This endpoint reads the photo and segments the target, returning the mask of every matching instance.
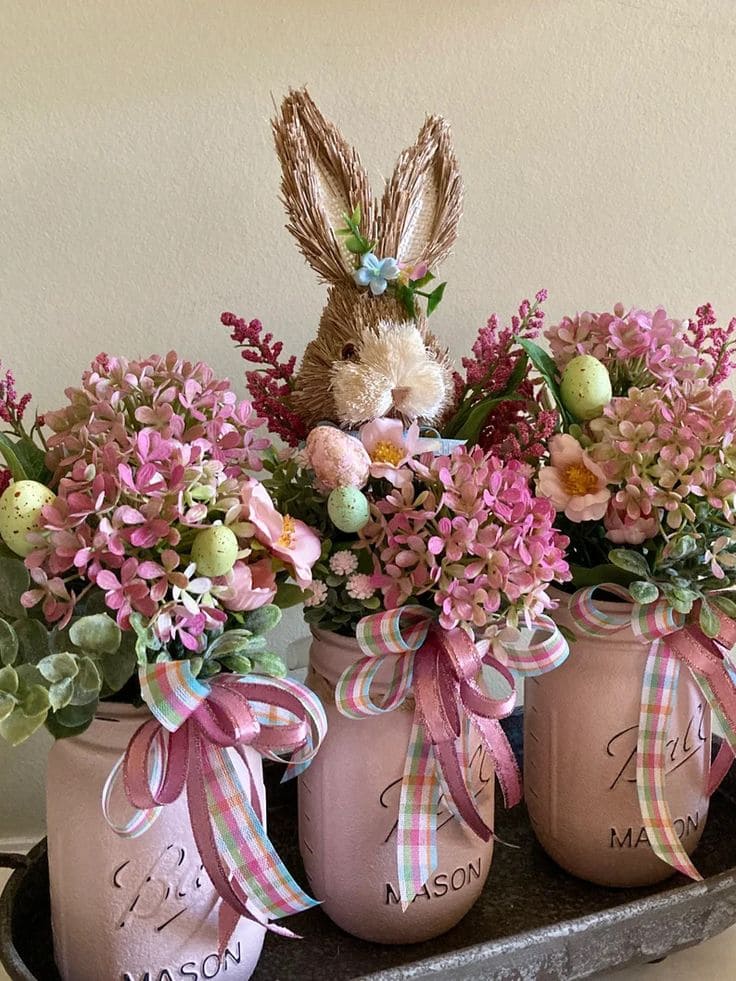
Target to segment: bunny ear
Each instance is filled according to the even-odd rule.
[[[306,90],[290,91],[283,101],[280,114],[272,123],[276,149],[282,168],[282,195],[289,219],[287,227],[294,237],[307,261],[324,280],[335,283],[352,278],[355,260],[336,231],[345,225],[344,214],[350,215],[356,206],[360,206],[362,217],[360,225],[362,234],[370,240],[373,232],[373,202],[368,180],[357,153],[345,140],[335,126],[325,120]]]
[[[412,265],[425,261],[432,268],[448,255],[455,241],[462,208],[462,182],[452,144],[449,126],[442,117],[428,117],[415,144],[402,153],[383,195],[381,214],[380,256],[393,256],[400,262]]]

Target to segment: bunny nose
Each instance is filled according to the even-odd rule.
[[[406,385],[401,387],[392,388],[391,392],[393,403],[399,408],[409,395],[411,390]]]

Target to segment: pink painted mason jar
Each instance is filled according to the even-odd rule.
[[[107,824],[101,809],[102,790],[108,775],[138,726],[150,716],[147,710],[121,704],[103,703],[93,723],[83,735],[55,742],[49,757],[47,792],[48,849],[55,958],[62,981],[139,981],[163,978],[226,978],[230,981],[245,981],[251,976],[261,952],[265,932],[263,927],[242,919],[222,956],[218,952],[218,913],[220,900],[202,867],[193,837],[185,797],[163,808],[153,826],[136,839],[122,839]],[[261,800],[265,807],[261,758],[253,749],[245,748]],[[132,811],[121,793],[112,802],[113,817],[122,822]]]
[[[675,872],[653,853],[643,826],[636,785],[636,753],[639,711],[647,648],[629,629],[603,639],[584,636],[576,629],[568,611],[570,595],[552,589],[561,606],[551,616],[578,637],[563,665],[547,674],[526,680],[524,702],[524,787],[527,807],[536,836],[547,853],[562,867],[578,877],[607,886],[634,886],[657,883]],[[691,854],[699,842],[707,818],[711,741],[711,711],[688,670],[681,668],[677,696],[668,731],[666,789],[674,826],[687,852]],[[613,612],[619,604],[595,600],[603,611]]]
[[[321,697],[327,712],[329,726],[326,738],[308,771],[299,778],[299,828],[300,848],[311,889],[326,913],[338,926],[357,937],[386,944],[413,943],[434,937],[450,929],[468,912],[480,894],[490,869],[493,845],[483,841],[451,814],[441,798],[438,814],[438,867],[405,912],[401,909],[397,880],[396,829],[401,780],[413,716],[413,706],[405,705],[385,715],[352,721],[339,713],[334,703],[334,687],[343,670],[362,655],[355,639],[313,628],[308,683]],[[493,827],[495,770],[479,742],[470,742],[469,753],[471,775],[469,783],[484,821]],[[379,672],[372,690],[378,698],[391,678]]]

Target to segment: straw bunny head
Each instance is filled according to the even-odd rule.
[[[276,147],[282,168],[282,194],[289,220],[287,226],[309,264],[330,288],[315,340],[309,342],[295,380],[293,405],[310,426],[327,419],[348,427],[385,415],[430,423],[438,420],[451,399],[452,377],[446,350],[432,335],[412,291],[419,277],[446,257],[454,243],[461,211],[462,187],[448,127],[440,117],[428,117],[415,143],[401,154],[380,203],[374,199],[359,156],[334,126],[326,121],[305,89],[289,92],[273,125]]]

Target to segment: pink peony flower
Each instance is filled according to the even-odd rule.
[[[606,512],[611,493],[607,486],[607,478],[600,466],[593,462],[580,444],[570,434],[557,434],[549,441],[550,465],[541,468],[538,477],[538,488],[540,493],[551,501],[558,511],[563,511],[570,520],[577,523],[592,520],[600,520]]]
[[[276,594],[277,588],[275,577],[270,559],[263,559],[249,566],[241,561],[237,561],[225,578],[225,585],[214,585],[211,591],[226,609],[236,612],[252,611],[272,602]]]
[[[251,522],[254,526],[257,540],[263,544],[270,553],[285,563],[293,572],[295,580],[301,588],[306,588],[312,581],[311,568],[321,555],[321,543],[316,533],[303,522],[287,514],[282,516],[274,506],[268,493],[263,485],[251,478],[243,486],[241,493],[243,508],[243,519]]]

